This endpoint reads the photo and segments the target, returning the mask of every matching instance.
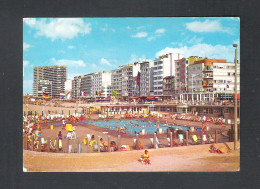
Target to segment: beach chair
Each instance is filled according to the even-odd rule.
[[[184,143],[184,135],[182,134],[178,134],[179,139],[181,144],[183,145]]]
[[[201,144],[201,140],[198,139],[197,135],[192,135],[192,140],[193,144]]]
[[[226,127],[227,126],[222,126],[221,131],[220,129],[220,134],[225,137],[229,137],[225,135],[222,133],[225,131]]]
[[[208,141],[207,136],[208,135],[204,135],[202,136],[203,138],[202,137],[203,142],[207,142]]]
[[[163,145],[156,136],[156,141],[158,146],[159,144],[159,147]]]
[[[151,146],[154,147],[154,142],[153,138],[150,138],[151,144],[152,142]],[[156,149],[158,149],[159,148],[158,143],[156,145]]]
[[[209,134],[208,135],[208,142],[213,143],[215,142],[214,138]]]

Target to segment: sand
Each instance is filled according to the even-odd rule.
[[[231,150],[231,152],[224,154],[210,153],[208,150],[210,145],[206,144],[207,145],[202,145],[178,147],[156,149],[150,149],[149,153],[151,157],[152,165],[144,165],[137,161],[143,152],[143,150],[139,150],[123,152],[97,153],[83,153],[79,154],[75,153],[72,154],[60,153],[36,152],[24,150],[24,167],[30,172],[42,172],[40,171],[49,172],[149,172],[153,171],[160,172],[177,172],[186,171],[190,172],[211,171],[239,171],[239,158],[240,150],[236,151]],[[217,148],[225,145],[220,143],[216,145]],[[228,143],[229,147],[233,147],[233,143]]]

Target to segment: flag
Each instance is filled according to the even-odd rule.
[[[30,99],[30,95],[28,94],[27,93],[27,98]]]
[[[67,95],[65,93],[61,91],[60,93],[60,97],[65,97]]]
[[[117,92],[114,90],[112,90],[112,95],[117,95]]]
[[[97,91],[96,90],[96,95],[101,96],[101,92]]]
[[[48,99],[49,99],[49,95],[45,93],[43,93],[43,98]]]
[[[70,99],[70,93],[69,91],[66,95],[67,99]]]
[[[86,93],[85,92],[81,92],[80,96],[86,96]]]
[[[204,82],[204,86],[207,86],[207,84],[208,83]]]

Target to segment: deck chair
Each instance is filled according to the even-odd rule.
[[[215,141],[213,137],[209,134],[208,135],[208,139],[210,143],[214,143]]]
[[[192,140],[194,144],[200,144],[201,142],[202,141],[198,139],[197,135],[192,135]]]
[[[222,126],[221,131],[220,129],[220,134],[225,137],[229,137],[225,135],[222,133],[225,131],[226,127],[227,126]]]
[[[182,134],[178,134],[179,139],[181,144],[184,144],[184,135]]]
[[[159,147],[163,145],[156,136],[156,141],[158,146],[159,144]]]
[[[150,140],[152,144],[151,144],[153,148],[154,146],[154,142],[153,138],[150,138]],[[157,142],[156,147],[157,150],[159,147]]]
[[[208,136],[204,134],[202,140],[204,141],[202,142],[207,142],[208,141],[207,137]]]

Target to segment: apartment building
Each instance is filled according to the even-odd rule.
[[[93,76],[92,95],[94,97],[98,97],[98,95],[96,93],[97,91],[101,93],[101,97],[108,97],[108,86],[112,85],[111,84],[111,73],[109,72],[104,71],[104,72],[95,73],[91,76]]]
[[[153,70],[154,62],[152,61],[146,60],[142,62],[139,62],[140,66],[140,96],[147,96],[151,95],[151,92],[153,92]]]
[[[192,99],[198,100],[202,100],[199,94],[204,93],[212,94],[211,95],[205,96],[206,100],[212,100],[220,94],[226,94],[231,97],[234,92],[235,76],[235,63],[230,63],[225,60],[221,59],[202,59],[204,60],[195,61],[194,64],[190,65],[188,71],[188,90],[192,97]],[[237,73],[238,71],[238,91],[240,91],[240,66],[238,63]]]
[[[158,96],[163,95],[163,78],[165,78],[167,76],[175,76],[175,60],[178,60],[183,58],[183,55],[178,53],[171,53],[164,55],[159,57],[159,58],[154,60],[153,73],[153,77],[154,95]]]
[[[83,92],[84,92],[86,93],[86,97],[89,98],[93,97],[94,94],[93,89],[93,73],[89,73],[91,74],[87,74],[81,77],[81,81],[80,85],[79,90],[80,91],[78,94],[80,95],[80,92]]]
[[[111,84],[112,90],[116,91],[117,93],[116,97],[118,98],[122,98],[127,99],[133,95],[132,93],[133,89],[133,64],[129,64],[127,65],[119,66],[118,69],[114,70],[112,70],[111,75]]]
[[[67,80],[65,83],[65,93],[71,92],[72,88],[72,80]]]
[[[80,89],[82,76],[75,76],[73,80],[72,81],[72,87],[71,94],[72,98],[78,98],[80,95]]]
[[[175,89],[175,77],[173,76],[165,76],[167,77],[163,78],[163,95],[168,96],[172,97],[171,98],[176,96],[175,93],[176,92]]]
[[[51,90],[48,90],[48,95],[52,98],[59,98],[60,96],[60,92],[65,90],[65,85],[67,70],[67,66],[55,65],[53,66],[48,66],[34,67],[34,72],[33,91],[33,97],[39,97],[41,98],[43,93],[43,89],[47,88],[51,86]],[[41,87],[44,85],[48,85],[43,88]]]
[[[188,72],[188,67],[189,65],[193,65],[195,61],[196,61],[204,59],[201,57],[195,56],[191,56],[188,58],[184,58],[175,61],[175,81],[176,79],[175,88],[175,92],[176,96],[174,97],[178,98],[180,94],[187,92],[187,88]]]

